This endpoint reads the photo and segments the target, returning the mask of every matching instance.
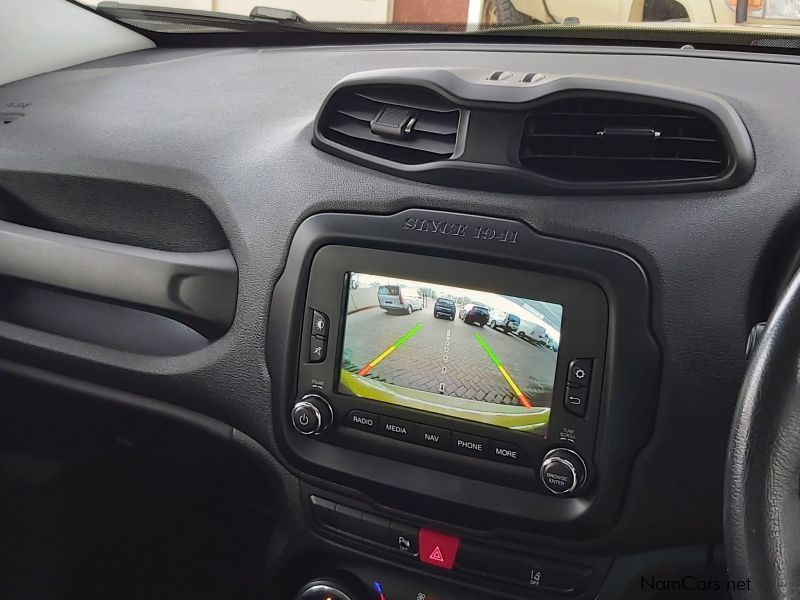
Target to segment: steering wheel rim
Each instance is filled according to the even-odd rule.
[[[764,600],[800,598],[800,272],[794,277],[778,303],[751,358],[739,396],[729,439],[724,494],[724,527],[726,558],[730,580],[743,581],[747,588],[733,592],[733,598],[757,598]]]

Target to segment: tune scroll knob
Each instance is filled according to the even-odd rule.
[[[318,394],[307,394],[294,403],[291,413],[291,420],[294,427],[301,435],[316,435],[326,430],[331,424],[333,420],[333,411],[329,402],[322,396]]]
[[[550,450],[544,457],[540,471],[541,480],[546,489],[555,495],[564,496],[571,495],[579,491],[586,481],[587,477],[587,470],[586,465],[582,458],[574,450],[563,448]]]

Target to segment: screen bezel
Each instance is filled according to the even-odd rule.
[[[452,473],[470,473],[470,477],[501,483],[509,487],[540,490],[539,478],[531,476],[531,467],[538,464],[548,449],[567,444],[591,462],[599,414],[608,322],[608,303],[602,288],[590,282],[547,273],[454,259],[356,247],[331,245],[320,248],[313,257],[308,284],[300,349],[296,397],[286,399],[291,403],[309,391],[318,391],[326,395],[334,409],[334,424],[323,435],[314,437],[314,444],[306,449],[314,456],[329,443],[354,450]],[[548,433],[542,436],[394,405],[338,392],[340,365],[348,288],[348,272],[383,273],[390,277],[420,280],[441,280],[440,273],[448,273],[447,283],[464,288],[490,288],[500,293],[524,297],[534,288],[538,299],[563,306],[561,338]],[[359,410],[517,445],[527,456],[524,474],[519,466],[437,450],[343,426],[345,415],[351,410]],[[595,358],[595,364],[586,417],[570,415],[562,406],[569,360],[587,357]],[[327,357],[323,363],[311,364],[306,361],[311,331],[311,308],[322,310],[331,318]]]
[[[379,273],[358,271],[350,271],[345,274],[345,291],[341,313],[342,322],[340,335],[341,343],[337,344],[335,391],[339,394],[370,400],[381,405],[389,404],[375,398],[342,391],[343,387],[341,380],[342,365],[344,358],[344,342],[347,331],[349,297],[353,290],[350,284],[353,274],[390,278],[397,277],[384,272]],[[541,431],[519,431],[525,434],[535,436],[541,439],[546,439],[550,429],[550,419],[552,415],[552,409],[556,402],[556,381],[558,364],[561,358],[561,343],[556,352],[556,364],[552,375],[551,390],[550,412],[547,422]],[[497,295],[513,296],[519,299],[546,303],[559,306],[561,310],[561,317],[558,327],[560,336],[564,320],[564,305],[536,298],[518,296],[484,288],[477,287],[461,288],[467,291],[489,293]],[[413,281],[418,284],[441,285],[450,286],[450,281],[426,279],[416,279],[398,278],[407,281]],[[487,426],[518,431],[510,428],[461,417],[453,417],[462,420]],[[405,407],[418,412],[436,415],[443,414],[433,410]],[[399,387],[415,391],[420,391],[415,388],[400,385]],[[492,403],[485,403],[487,411],[491,410]],[[450,399],[460,397],[443,394]],[[478,332],[484,328],[475,328]]]

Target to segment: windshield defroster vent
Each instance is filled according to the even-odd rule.
[[[329,101],[322,114],[319,131],[322,136],[345,147],[373,156],[399,163],[414,165],[449,159],[455,151],[460,115],[459,108],[431,92],[410,86],[365,86],[339,90]]]
[[[712,179],[724,176],[729,170],[732,158],[723,133],[714,118],[698,109],[651,99],[633,99],[625,95],[597,94],[580,95],[571,94],[545,101],[529,112],[524,124],[519,156],[520,163],[525,168],[540,175],[564,181],[629,182],[649,182]]]

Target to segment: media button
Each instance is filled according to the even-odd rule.
[[[419,553],[419,528],[402,523],[391,521],[391,545],[393,549],[411,556],[417,556]]]
[[[353,410],[348,413],[345,422],[348,426],[359,429],[376,433],[379,431],[380,422],[377,415],[363,411],[357,410]]]
[[[497,461],[512,464],[528,464],[526,453],[520,447],[514,444],[502,441],[492,440],[490,447],[490,454],[491,458]]]
[[[380,430],[381,434],[406,441],[413,441],[414,424],[403,420],[386,417],[380,417]]]
[[[489,456],[489,443],[487,439],[453,431],[451,449],[461,454],[485,458]]]
[[[450,442],[451,434],[448,430],[425,425],[415,424],[415,441],[419,444],[447,451],[450,447]]]

